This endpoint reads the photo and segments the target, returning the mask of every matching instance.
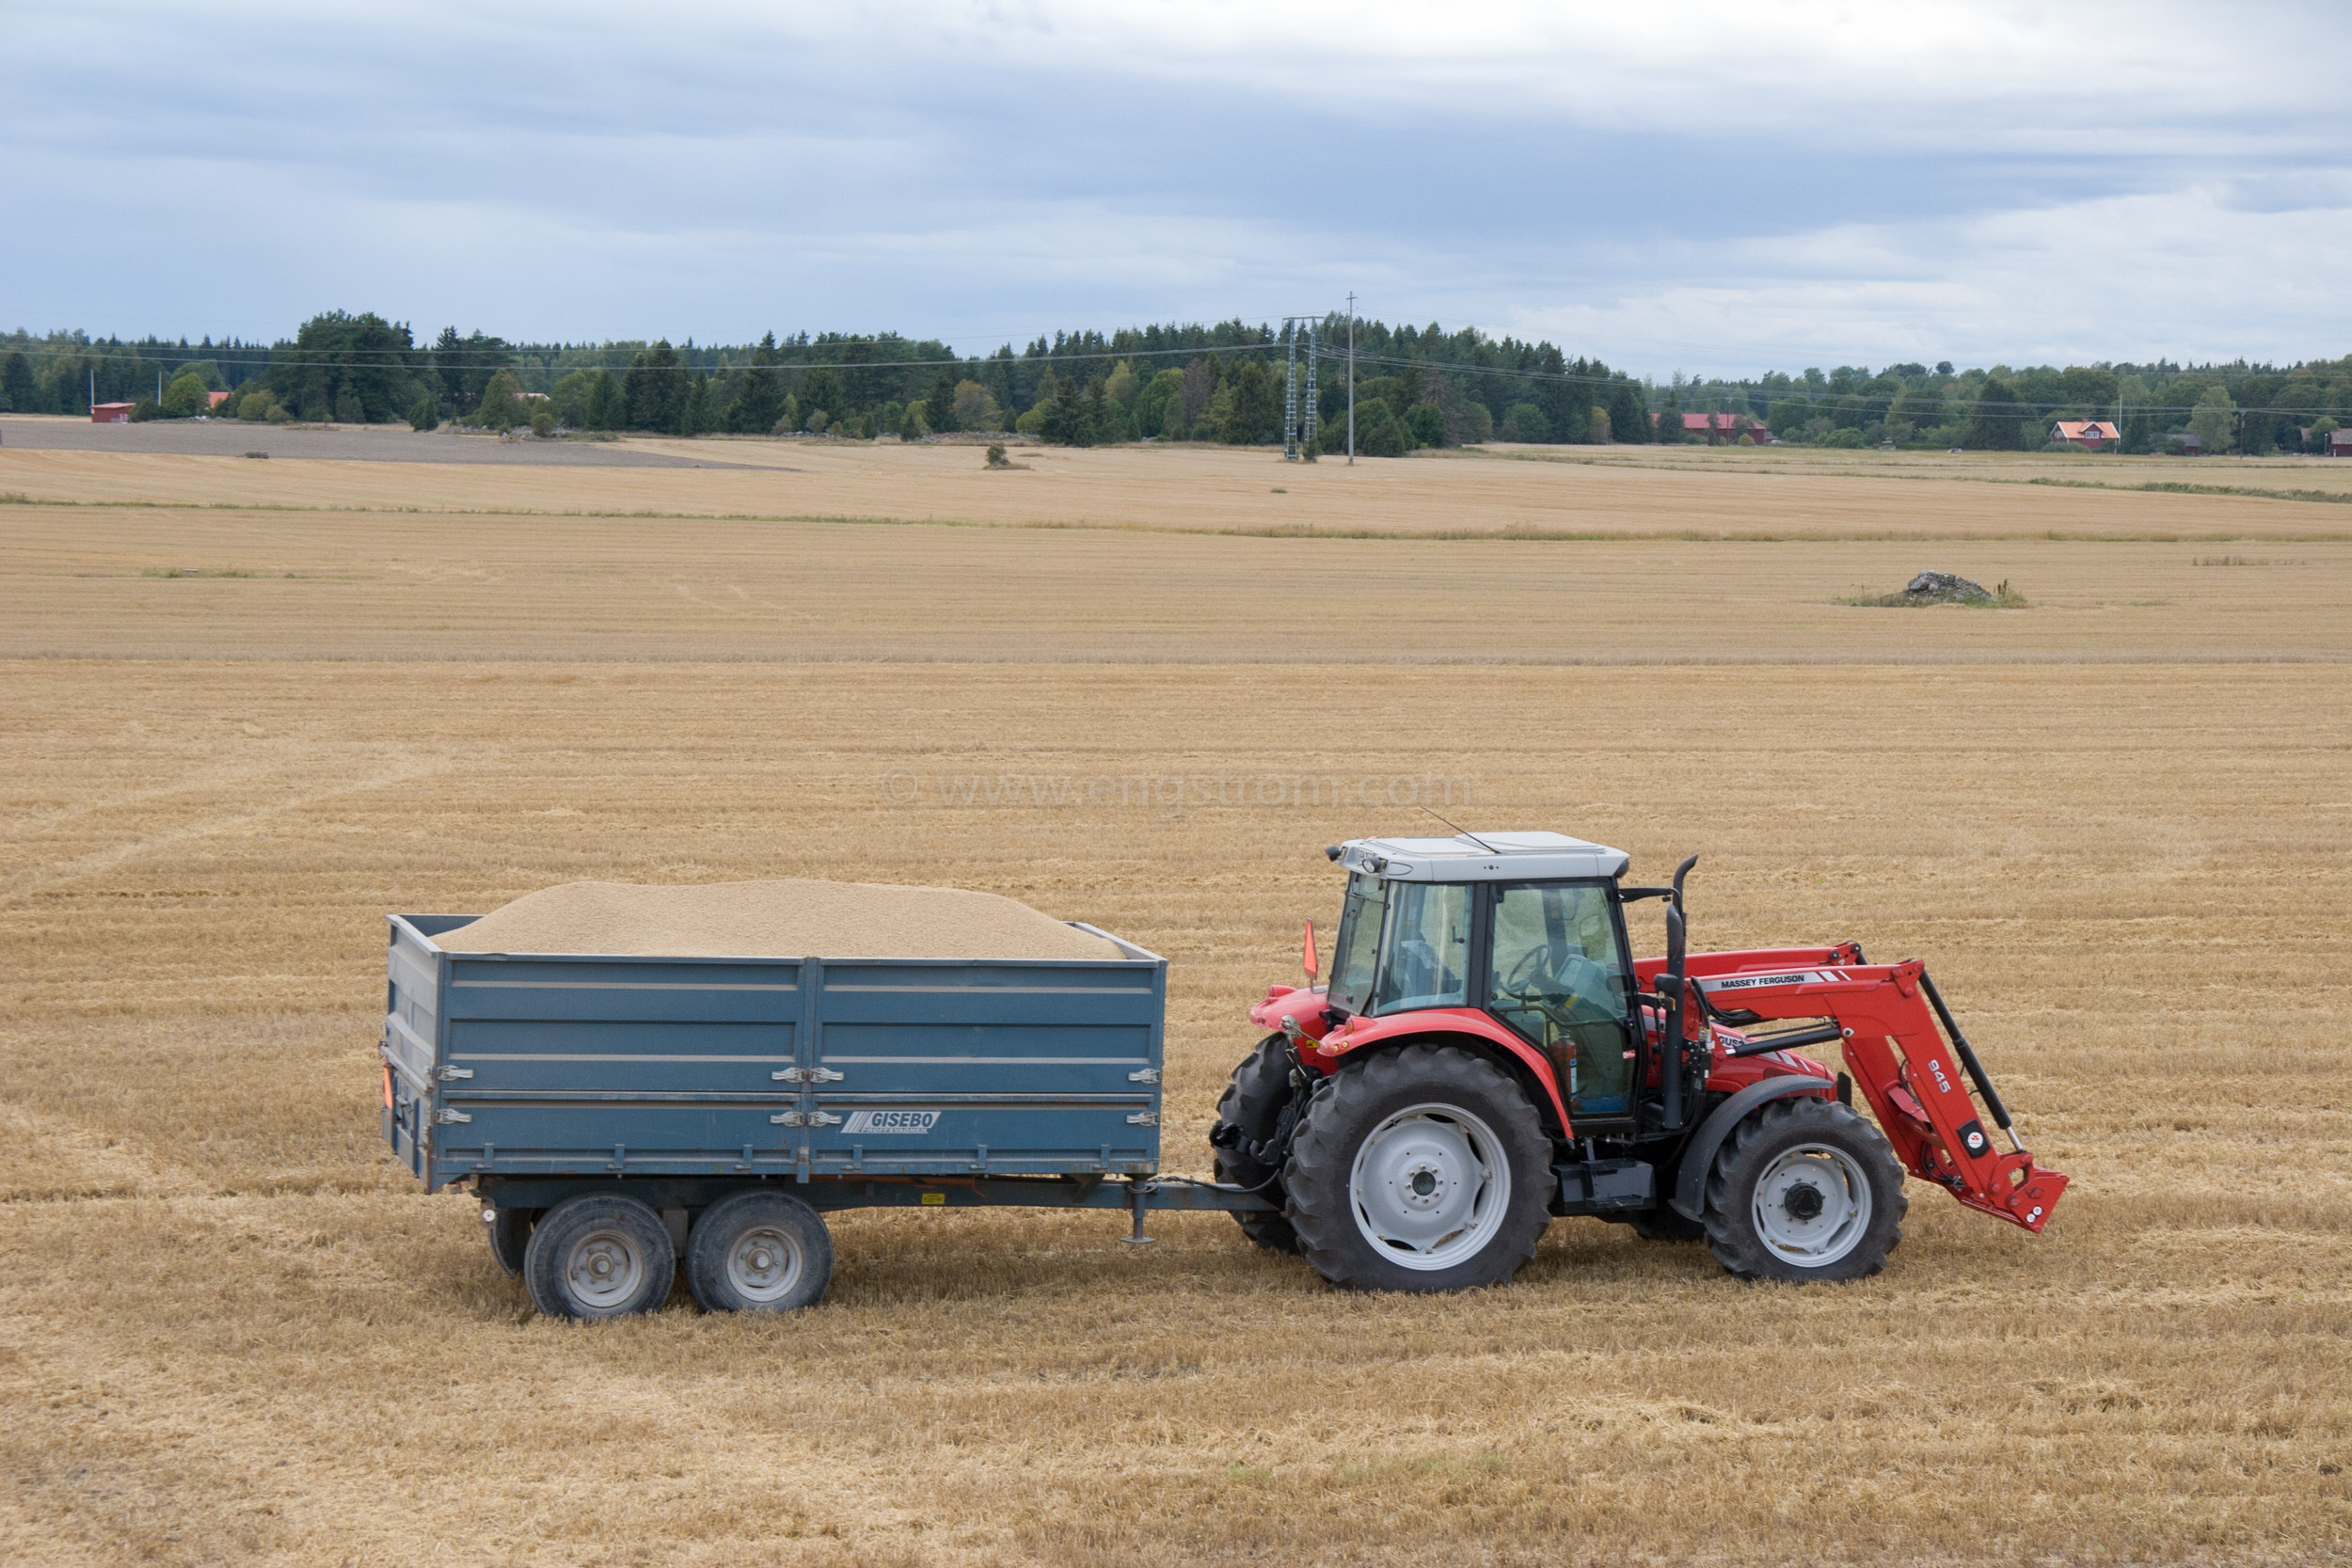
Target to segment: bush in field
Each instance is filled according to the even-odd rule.
[[[208,390],[200,374],[191,370],[183,372],[169,382],[166,388],[161,401],[161,411],[165,417],[176,419],[187,418],[208,411],[210,406]]]
[[[518,383],[511,372],[500,369],[488,381],[480,405],[473,417],[473,422],[482,428],[501,433],[524,421],[524,415],[520,405]]]
[[[1386,401],[1376,398],[1364,401],[1359,407],[1356,422],[1356,451],[1360,456],[1401,457],[1409,450],[1406,432]]]
[[[956,386],[953,402],[958,430],[973,432],[999,431],[1006,428],[1006,419],[1002,408],[988,388],[976,381],[961,380]]]
[[[267,419],[278,405],[272,393],[265,389],[247,393],[237,402],[236,416],[241,421],[260,422]]]
[[[1510,406],[1503,420],[1501,435],[1503,441],[1534,443],[1549,441],[1551,437],[1549,422],[1539,406],[1531,403],[1521,403]]]
[[[1406,425],[1414,446],[1435,448],[1445,444],[1444,418],[1438,404],[1424,402],[1414,406]]]
[[[2204,454],[2216,454],[2227,451],[2232,443],[2236,413],[2235,407],[2225,388],[2217,383],[2202,396],[2192,409],[2188,423],[2190,432],[2199,436]]]
[[[428,391],[418,399],[408,411],[407,419],[414,431],[425,432],[437,429],[442,420],[437,399]]]

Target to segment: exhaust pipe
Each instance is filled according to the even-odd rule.
[[[1692,855],[1680,863],[1672,879],[1673,892],[1666,910],[1667,951],[1665,969],[1652,982],[1666,1006],[1661,1052],[1662,1131],[1678,1132],[1684,1126],[1683,1080],[1685,1073],[1684,1006],[1687,948],[1687,923],[1684,911],[1684,881],[1700,857]]]

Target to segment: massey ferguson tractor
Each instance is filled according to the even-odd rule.
[[[1623,886],[1627,853],[1554,832],[1355,840],[1326,850],[1348,874],[1327,984],[1318,986],[1313,927],[1307,929],[1308,987],[1271,986],[1249,1018],[1268,1034],[1235,1069],[1210,1135],[1219,1183],[1273,1202],[1235,1217],[1260,1247],[1299,1253],[1336,1285],[1428,1292],[1506,1281],[1528,1260],[1551,1216],[1592,1214],[1656,1241],[1703,1241],[1735,1276],[1796,1281],[1849,1280],[1876,1273],[1899,1239],[1905,1174],[1947,1188],[1959,1202],[2039,1233],[2069,1181],[2025,1151],[2000,1099],[1919,959],[1872,965],[1856,944],[1695,954],[1687,951],[1683,885],[1697,857],[1682,862],[1668,887]],[[1664,900],[1667,949],[1663,958],[1631,958],[1625,907],[1650,898]],[[1847,1070],[1833,1071],[1798,1049],[1837,1044]],[[1987,1116],[2010,1145],[1996,1148]]]

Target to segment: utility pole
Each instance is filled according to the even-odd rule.
[[[1301,446],[1302,454],[1307,461],[1315,461],[1316,442],[1319,425],[1319,397],[1317,374],[1317,362],[1319,356],[1318,329],[1320,323],[1311,318],[1307,324],[1307,352],[1304,425]]]
[[[1347,430],[1347,465],[1353,466],[1356,454],[1355,404],[1356,399],[1355,351],[1355,296],[1352,291],[1347,297],[1348,310],[1348,332],[1347,382],[1348,403]]]
[[[1300,458],[1302,444],[1298,438],[1297,359],[1298,320],[1294,318],[1285,321],[1284,329],[1287,350],[1283,426],[1285,462]]]

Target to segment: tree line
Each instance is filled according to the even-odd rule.
[[[966,358],[937,340],[804,333],[741,345],[630,341],[536,344],[448,327],[428,344],[375,312],[327,311],[277,343],[98,340],[77,333],[0,335],[0,410],[77,414],[96,403],[132,402],[134,418],[231,417],[246,420],[374,423],[686,435],[803,433],[864,438],[1013,432],[1069,446],[1148,439],[1263,444],[1280,440],[1292,346],[1270,326],[1240,321],[1064,332]],[[1356,321],[1355,450],[1375,456],[1495,440],[1583,444],[1709,439],[1685,433],[1684,414],[1729,415],[1715,436],[1829,445],[2039,449],[2058,419],[2116,420],[2125,451],[2162,451],[2193,433],[2204,451],[2258,453],[2314,447],[2352,419],[2352,357],[2288,366],[2169,364],[1969,369],[1914,363],[1651,383],[1544,341]],[[1335,451],[1346,443],[1345,319],[1331,316],[1314,333],[1317,447]]]
[[[253,420],[477,426],[594,432],[896,435],[1019,433],[1071,446],[1152,438],[1255,444],[1279,441],[1292,349],[1271,326],[1240,321],[1060,332],[970,357],[935,340],[805,333],[742,345],[628,341],[538,345],[451,327],[421,344],[407,326],[371,312],[328,311],[305,322],[293,339],[273,344],[102,340],[76,333],[0,337],[0,406],[24,412],[77,413],[96,403],[133,402],[135,420],[207,413]],[[1595,359],[1569,359],[1552,344],[1358,321],[1357,450],[1375,456],[1496,439],[1580,442],[1647,436],[1646,388]],[[1344,322],[1323,322],[1314,409],[1327,450],[1344,445],[1348,393],[1338,357]]]

